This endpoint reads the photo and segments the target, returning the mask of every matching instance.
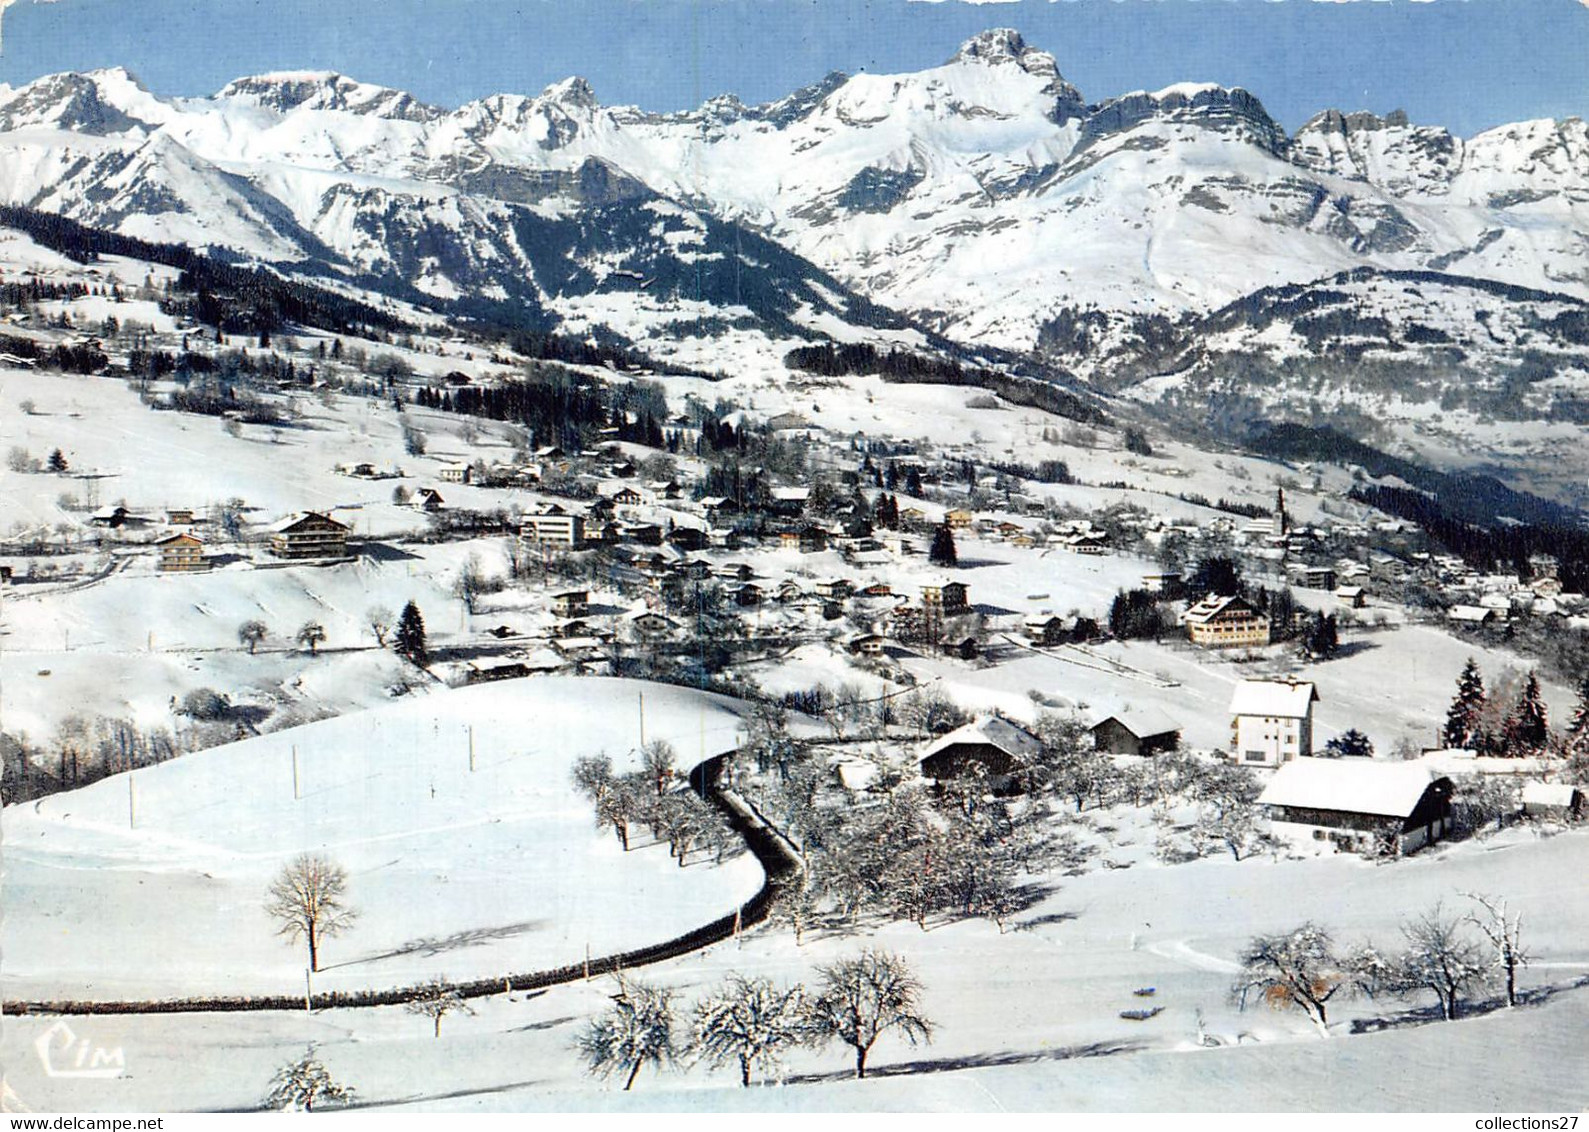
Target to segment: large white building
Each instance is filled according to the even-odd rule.
[[[1234,690],[1231,702],[1231,750],[1239,762],[1246,765],[1275,767],[1298,758],[1312,756],[1313,705],[1320,699],[1313,683],[1290,680],[1243,680]]]
[[[530,541],[577,548],[585,541],[584,520],[582,516],[569,513],[555,504],[545,510],[524,515],[520,528],[521,538]]]

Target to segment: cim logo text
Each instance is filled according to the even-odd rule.
[[[125,1059],[121,1046],[109,1049],[95,1045],[88,1038],[79,1038],[64,1019],[59,1019],[36,1039],[34,1044],[39,1056],[46,1076],[54,1078],[90,1078],[105,1079],[119,1077],[125,1070]]]

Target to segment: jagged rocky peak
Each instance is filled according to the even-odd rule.
[[[1317,114],[1301,127],[1297,136],[1311,132],[1346,134],[1365,132],[1377,132],[1389,129],[1405,129],[1411,125],[1405,110],[1395,110],[1382,117],[1367,111],[1361,111],[1344,113],[1333,108]]]
[[[1314,116],[1296,134],[1290,145],[1289,159],[1304,168],[1372,181],[1400,194],[1411,192],[1445,192],[1452,178],[1464,162],[1464,145],[1443,128],[1412,125],[1404,111],[1395,111],[1383,117],[1365,111],[1345,113],[1331,109]]]
[[[1043,93],[1054,98],[1055,102],[1047,117],[1060,124],[1084,114],[1084,101],[1079,91],[1062,77],[1053,54],[1031,47],[1017,30],[1007,28],[994,28],[982,32],[963,43],[949,64],[968,63],[995,67],[1013,65],[1026,74],[1050,80]]]
[[[963,43],[950,62],[979,62],[994,65],[1015,64],[1028,73],[1044,77],[1057,78],[1059,73],[1055,59],[1051,54],[1030,47],[1019,32],[1010,28],[993,28],[982,32]]]
[[[442,112],[419,101],[406,92],[358,81],[334,71],[287,71],[246,77],[231,82],[214,96],[217,101],[231,101],[286,113],[298,109],[341,111],[414,121],[428,121],[440,116]]]
[[[556,103],[565,107],[576,107],[589,110],[598,108],[599,103],[593,89],[587,80],[578,76],[571,76],[547,87],[540,96],[542,100]]]
[[[151,124],[131,113],[119,103],[154,102],[153,98],[131,74],[120,67],[84,73],[63,73],[43,77],[12,92],[9,98],[0,102],[0,128],[11,129],[40,125],[102,136],[121,133]]]
[[[1129,130],[1146,121],[1161,119],[1188,122],[1219,132],[1232,134],[1277,154],[1286,145],[1286,135],[1282,127],[1270,117],[1258,98],[1241,87],[1228,88],[1212,83],[1181,83],[1153,92],[1137,91],[1104,102],[1089,117],[1084,126],[1084,139],[1095,139]]]
[[[850,76],[841,70],[828,73],[821,81],[799,89],[782,99],[756,108],[753,112],[755,116],[770,123],[777,128],[782,129],[807,116],[826,99],[849,82]]]

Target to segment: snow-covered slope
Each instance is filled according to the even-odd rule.
[[[576,758],[606,752],[622,770],[639,767],[638,693],[644,692],[646,738],[672,741],[686,766],[734,746],[741,724],[736,701],[631,681],[546,678],[452,691],[211,750],[109,780],[5,813],[7,900],[48,912],[5,920],[5,995],[97,996],[238,990],[280,991],[302,987],[302,952],[276,938],[260,903],[281,864],[301,852],[325,852],[347,868],[360,915],[358,927],[327,949],[336,956],[315,980],[321,989],[398,985],[445,973],[460,978],[576,962],[588,943],[597,954],[665,939],[714,919],[757,891],[763,873],[749,856],[682,869],[659,847],[624,852],[609,832],[597,829],[569,774]],[[579,716],[560,710],[573,698],[594,709]],[[94,924],[63,936],[60,924]]]

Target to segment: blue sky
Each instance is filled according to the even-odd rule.
[[[331,69],[400,88],[445,106],[499,91],[532,93],[571,73],[588,77],[602,102],[675,110],[728,91],[752,103],[776,98],[833,70],[911,71],[942,62],[966,36],[988,26],[1016,26],[1032,44],[1054,52],[1062,72],[1091,100],[1190,79],[1245,86],[1290,130],[1321,108],[1407,110],[1413,118],[1468,134],[1509,120],[1589,115],[1589,0],[1089,0],[921,3],[910,0],[52,0],[10,0],[0,40],[0,80],[14,85],[47,73],[121,64],[161,94],[207,94],[237,76],[281,69]]]

